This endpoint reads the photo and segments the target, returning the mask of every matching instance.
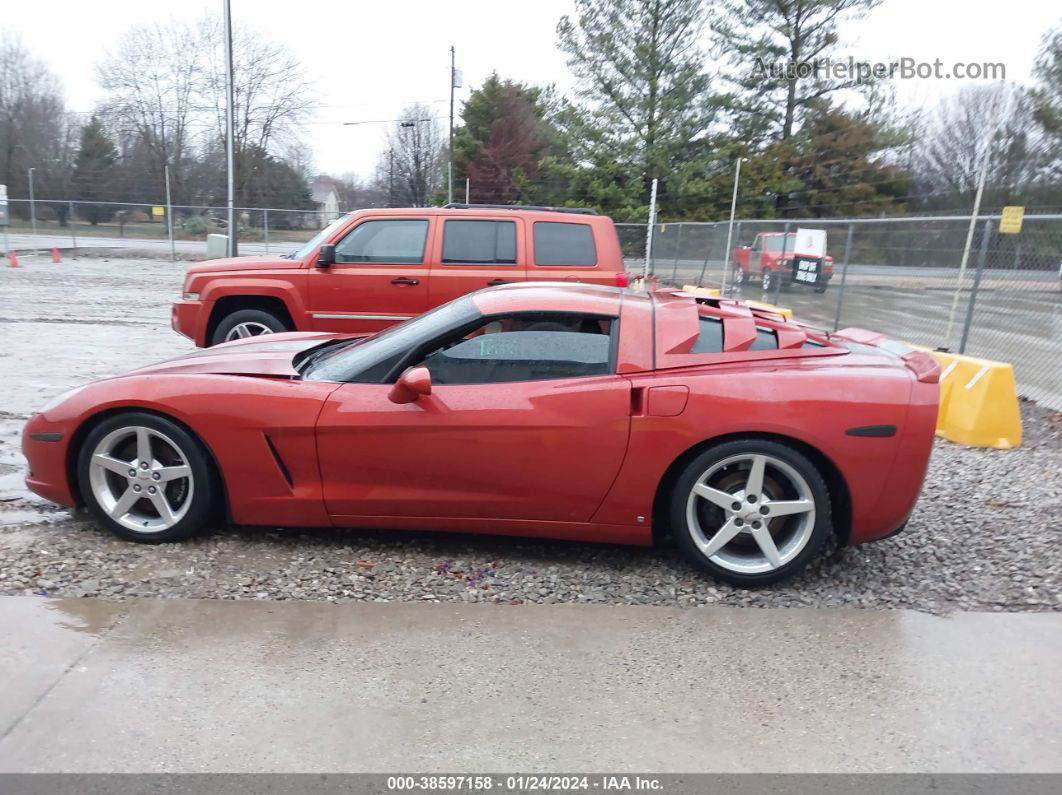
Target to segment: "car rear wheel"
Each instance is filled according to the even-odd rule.
[[[800,571],[818,554],[832,529],[828,489],[821,475],[808,458],[788,445],[766,440],[750,439],[722,443],[699,454],[679,476],[672,496],[671,527],[678,547],[692,563],[722,581],[741,586],[760,586],[786,579]]]
[[[213,333],[211,343],[213,345],[259,335],[282,332],[288,329],[283,319],[266,310],[256,309],[243,309],[231,313],[222,319]]]
[[[210,462],[199,441],[177,424],[156,415],[129,411],[103,421],[90,432],[79,453],[77,471],[81,494],[88,509],[100,523],[122,538],[143,543],[158,543],[182,540],[201,530],[210,518],[216,488]]]
[[[828,287],[828,282],[821,282],[823,283],[816,284],[814,288],[814,292],[821,294],[826,292]]]

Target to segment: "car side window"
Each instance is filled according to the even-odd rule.
[[[541,266],[593,266],[597,264],[597,258],[593,232],[590,225],[584,223],[536,222],[533,229],[535,264]]]
[[[444,226],[442,264],[488,265],[493,264],[516,265],[516,224],[512,221],[472,220],[446,220]]]
[[[356,263],[369,264],[422,264],[428,227],[428,220],[404,219],[390,220],[369,220],[358,225],[336,245],[336,262],[348,264]]]
[[[604,375],[612,372],[611,353],[612,319],[553,313],[540,313],[491,318],[461,338],[441,346],[426,356],[423,362],[436,384],[478,384],[560,379]]]

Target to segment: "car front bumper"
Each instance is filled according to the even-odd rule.
[[[173,303],[171,309],[171,327],[179,333],[193,340],[199,348],[205,346],[206,322],[210,314],[210,308],[206,302],[181,300]]]
[[[25,481],[28,489],[41,497],[65,506],[74,507],[77,501],[70,483],[66,464],[71,435],[65,425],[51,422],[42,414],[34,414],[27,423],[23,431],[22,442],[22,451],[30,467]]]

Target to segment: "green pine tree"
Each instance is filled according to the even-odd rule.
[[[81,129],[79,149],[77,153],[73,178],[74,197],[81,203],[77,205],[77,215],[94,225],[110,219],[114,212],[114,206],[92,203],[108,201],[112,198],[111,186],[113,181],[113,170],[118,160],[117,148],[97,117],[93,116]]]

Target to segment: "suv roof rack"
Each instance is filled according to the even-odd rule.
[[[486,204],[449,203],[444,205],[442,209],[487,209],[520,210],[541,211],[576,214],[587,215],[599,215],[596,211],[590,208],[580,208],[522,205]]]

